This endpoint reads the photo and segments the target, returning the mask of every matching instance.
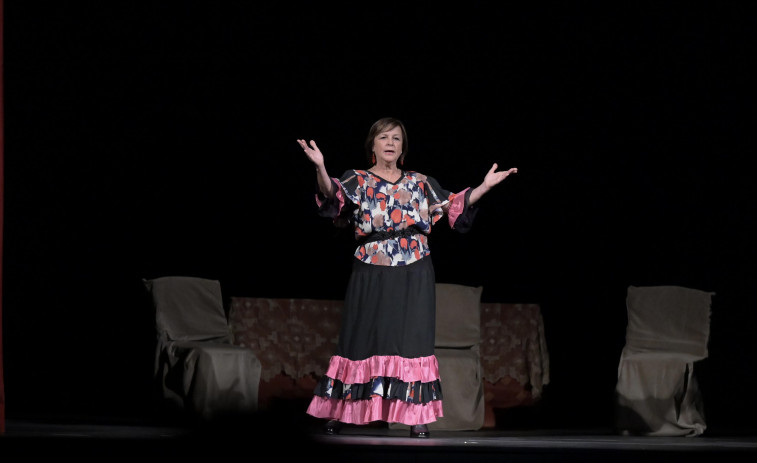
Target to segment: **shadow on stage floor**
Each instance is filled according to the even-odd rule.
[[[252,416],[203,423],[171,422],[116,422],[100,419],[62,419],[16,418],[6,420],[6,431],[0,438],[0,455],[30,458],[37,456],[76,457],[79,461],[109,458],[190,458],[194,460],[209,458],[240,458],[245,459],[302,457],[305,461],[354,462],[443,462],[462,461],[469,463],[488,461],[588,461],[607,462],[642,461],[649,462],[708,457],[724,461],[753,461],[757,454],[757,434],[707,435],[692,437],[656,437],[619,435],[608,429],[487,429],[479,431],[434,431],[429,439],[410,438],[405,430],[390,429],[385,425],[345,426],[339,435],[329,436],[322,432],[323,421],[304,419],[293,421],[274,414],[260,413]]]

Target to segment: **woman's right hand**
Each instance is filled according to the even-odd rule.
[[[335,186],[329,177],[324,165],[324,158],[320,150],[317,146],[314,140],[310,140],[310,146],[304,139],[298,139],[297,141],[304,151],[308,158],[316,167],[316,174],[320,191],[324,196],[333,198],[335,194]]]
[[[320,150],[317,146],[314,140],[310,141],[311,148],[306,141],[302,139],[298,139],[297,141],[304,151],[310,161],[318,167],[321,168],[324,166],[324,159],[323,155]]]

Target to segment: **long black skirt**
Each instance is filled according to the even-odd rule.
[[[336,353],[330,359],[326,374],[322,376],[314,391],[314,396],[306,412],[315,417],[334,419],[348,423],[363,424],[378,420],[412,425],[430,423],[443,416],[441,384],[437,360],[434,354],[435,326],[435,277],[431,260],[427,257],[408,266],[391,267],[372,265],[355,260],[343,307],[341,331]]]
[[[362,360],[374,356],[400,356],[406,358],[426,357],[434,354],[435,328],[435,277],[433,265],[430,256],[409,265],[393,267],[367,264],[356,259],[348,285],[343,308],[341,329],[336,354],[351,360]]]

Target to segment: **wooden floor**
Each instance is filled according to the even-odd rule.
[[[320,425],[303,425],[266,419],[189,426],[164,424],[88,422],[84,421],[56,422],[7,419],[5,432],[0,438],[0,456],[33,457],[75,457],[79,461],[105,461],[109,458],[134,458],[154,457],[228,460],[232,455],[239,461],[257,461],[265,454],[265,461],[302,457],[302,461],[357,462],[461,462],[472,463],[490,461],[519,462],[578,461],[614,462],[641,461],[646,463],[707,458],[718,463],[734,461],[757,461],[757,435],[745,434],[671,437],[622,436],[603,429],[493,430],[453,432],[449,431],[434,431],[429,439],[410,438],[405,430],[390,429],[384,426],[345,426],[339,435],[324,435]]]

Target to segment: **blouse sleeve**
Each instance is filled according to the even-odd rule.
[[[448,221],[451,228],[461,233],[465,233],[470,230],[478,210],[476,206],[470,204],[469,200],[472,190],[467,188],[458,193],[452,193],[442,188],[436,180],[431,177],[427,177],[430,188],[429,195],[429,199],[432,204],[445,205],[449,203],[447,215]]]
[[[357,198],[348,193],[351,187],[357,184],[355,179],[356,175],[353,170],[348,170],[339,179],[331,177],[332,186],[336,191],[335,197],[328,197],[322,194],[317,188],[315,198],[318,209],[318,214],[323,217],[332,218],[336,226],[345,226],[349,224],[353,212],[357,206]]]

